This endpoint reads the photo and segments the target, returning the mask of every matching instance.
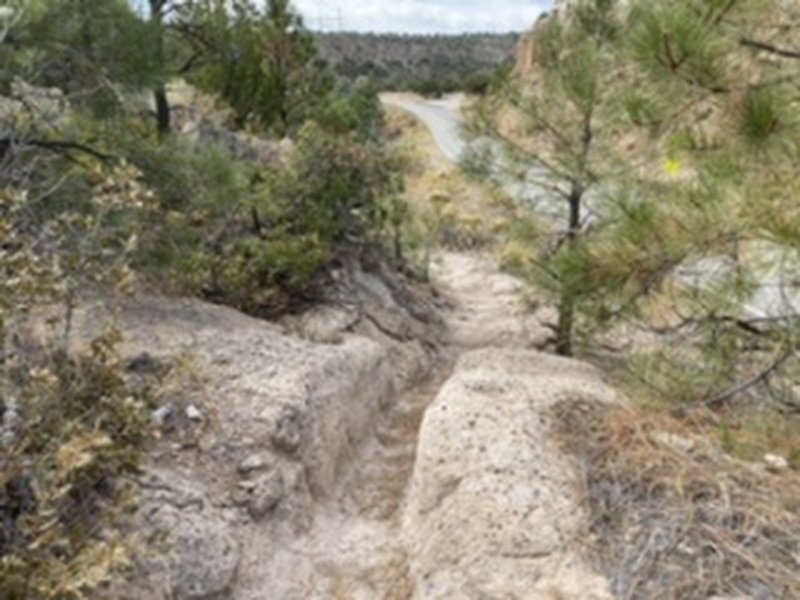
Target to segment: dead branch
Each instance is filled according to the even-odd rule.
[[[800,60],[800,50],[792,50],[778,47],[766,42],[742,37],[739,42],[741,46],[760,50],[780,57]]]
[[[52,140],[28,139],[20,140],[8,137],[4,138],[0,138],[0,157],[4,156],[12,147],[34,147],[54,152],[63,152],[78,151],[82,153],[90,155],[104,162],[108,162],[114,160],[113,156],[99,151],[87,145],[78,142],[63,140]]]
[[[769,366],[753,377],[731,388],[708,399],[686,406],[679,408],[681,412],[701,407],[710,408],[718,408],[730,401],[740,394],[761,383],[768,381],[773,374],[795,354],[795,347],[790,347],[782,352],[780,356],[772,362]]]

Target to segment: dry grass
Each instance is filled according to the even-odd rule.
[[[760,465],[740,462],[727,456],[710,439],[699,422],[688,423],[660,413],[627,408],[607,408],[566,401],[556,408],[557,435],[564,448],[577,458],[585,474],[586,505],[590,507],[591,529],[597,551],[594,558],[599,568],[612,580],[615,597],[623,599],[671,599],[746,598],[772,600],[800,598],[800,474],[789,471],[773,474]]]
[[[396,107],[387,106],[385,118],[387,133],[393,138],[395,147],[405,158],[405,196],[415,220],[419,223],[417,236],[427,239],[422,243],[455,250],[471,250],[493,246],[503,234],[514,217],[513,202],[500,190],[490,185],[470,179],[441,153],[429,131],[416,117]]]

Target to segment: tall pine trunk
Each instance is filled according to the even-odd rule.
[[[158,133],[162,138],[168,136],[171,131],[171,111],[167,95],[166,86],[162,83],[155,87],[154,94]]]
[[[562,281],[561,295],[558,308],[559,316],[556,333],[556,351],[559,355],[569,357],[573,355],[573,343],[575,312],[577,300],[577,291],[569,277]],[[578,184],[573,184],[568,200],[569,206],[569,228],[567,232],[567,243],[569,252],[574,251],[579,238],[581,223],[581,211],[584,188]]]
[[[157,129],[160,137],[164,138],[170,134],[171,130],[171,112],[164,77],[165,73],[162,72],[162,78],[153,90],[156,113]],[[166,71],[165,65],[164,46],[164,30],[163,26],[164,10],[166,4],[166,0],[150,0],[151,20],[152,24],[156,30],[155,50],[157,62],[161,70]]]

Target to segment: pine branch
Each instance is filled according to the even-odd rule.
[[[790,347],[785,350],[767,367],[755,376],[739,384],[710,398],[685,406],[679,408],[677,412],[683,413],[698,408],[719,408],[733,399],[737,396],[761,383],[767,382],[773,374],[785,364],[795,353],[795,347]]]
[[[190,72],[194,67],[195,63],[203,57],[202,53],[199,52],[194,54],[189,58],[186,61],[181,67],[176,70],[177,74],[184,75]]]
[[[183,23],[166,23],[163,27],[170,29],[183,36],[197,42],[207,50],[216,51],[217,49],[212,42],[207,39],[198,28],[194,28],[187,24]]]
[[[767,318],[747,319],[725,315],[711,315],[703,317],[692,316],[684,317],[677,323],[671,325],[661,326],[647,325],[646,330],[659,335],[664,335],[676,333],[689,327],[697,327],[707,323],[724,324],[729,324],[750,335],[761,337],[768,337],[776,332],[776,327],[783,326],[784,317]]]
[[[539,114],[537,109],[537,114],[532,118],[541,125],[565,147],[571,146],[571,141],[562,134],[560,130]],[[517,99],[512,99],[512,106],[525,113],[525,109]]]
[[[81,152],[92,156],[104,162],[109,162],[116,157],[101,152],[89,146],[77,142],[62,140],[41,140],[39,139],[17,140],[7,137],[5,138],[0,138],[0,156],[4,156],[12,147],[35,147],[54,152],[63,152],[67,153],[72,150]]]
[[[569,198],[569,193],[555,184],[542,178],[534,178],[524,180],[532,185],[532,186],[544,189],[564,199]],[[491,167],[495,170],[495,176],[498,171],[502,174],[514,180],[522,180],[523,176],[518,171],[505,167],[500,164],[495,164]]]
[[[772,375],[777,370],[794,355],[794,348],[786,350],[770,365],[756,376],[740,384],[705,401],[704,404],[709,407],[721,405],[732,399],[741,393],[764,381],[768,380]]]
[[[727,86],[714,84],[708,85],[682,72],[681,68],[685,63],[688,58],[688,54],[678,57],[674,53],[669,35],[665,33],[662,36],[662,45],[664,52],[664,56],[659,56],[658,59],[661,64],[666,67],[677,77],[688,84],[711,92],[715,94],[727,94],[731,91]]]
[[[576,178],[558,167],[548,160],[543,157],[542,154],[526,148],[512,138],[495,130],[494,135],[502,144],[506,144],[515,151],[526,156],[536,163],[538,163],[557,177],[565,181],[573,182]]]
[[[678,70],[683,64],[688,56],[685,55],[679,58],[675,57],[669,35],[665,32],[662,36],[662,44],[665,60],[660,61],[673,72],[677,74]]]
[[[760,50],[780,57],[800,60],[800,50],[792,50],[778,47],[769,43],[742,37],[739,42],[741,46]]]
[[[713,25],[718,25],[722,23],[727,16],[735,7],[739,0],[729,0],[728,4],[719,12],[713,20]]]

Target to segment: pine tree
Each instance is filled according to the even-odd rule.
[[[699,349],[703,357],[705,395],[715,402],[725,401],[768,379],[789,363],[796,352],[800,303],[797,275],[800,267],[800,216],[796,194],[798,175],[795,165],[800,157],[798,83],[800,76],[800,34],[797,9],[777,0],[708,0],[662,1],[641,0],[632,5],[628,21],[630,60],[630,106],[636,108],[639,127],[648,129],[657,141],[664,160],[683,172],[681,184],[672,186],[671,193],[691,194],[696,200],[691,216],[696,222],[705,217],[707,240],[704,255],[695,255],[698,274],[690,299],[680,301],[681,318],[672,325],[691,342],[683,347]],[[678,372],[695,372],[696,352],[684,352],[673,358]]]
[[[503,150],[502,164],[520,172],[526,184],[545,193],[545,205],[556,205],[557,218],[564,222],[557,239],[537,262],[537,270],[545,274],[547,286],[557,292],[559,317],[556,333],[556,350],[563,355],[573,354],[576,313],[580,303],[591,293],[582,258],[592,236],[597,236],[596,223],[589,225],[586,201],[594,205],[601,200],[597,192],[625,172],[615,148],[620,98],[615,84],[621,70],[616,51],[618,24],[613,2],[598,0],[576,4],[562,17],[548,19],[539,25],[535,37],[538,64],[531,80],[511,78],[477,107],[473,120],[476,130],[495,139]]]
[[[799,152],[797,86],[800,62],[793,56],[798,45],[797,15],[784,3],[768,0],[662,2],[642,0],[619,7],[607,2],[576,2],[539,26],[535,36],[537,63],[529,81],[510,80],[478,110],[475,121],[507,150],[504,165],[523,172],[528,184],[562,208],[555,215],[566,224],[556,239],[528,261],[537,280],[556,293],[559,311],[556,341],[559,353],[572,353],[577,333],[585,339],[626,322],[633,326],[615,336],[630,340],[630,332],[642,330],[671,344],[673,349],[630,358],[643,366],[650,384],[688,401],[726,399],[786,368],[794,356],[798,329],[798,203],[789,190],[796,188]]]
[[[191,19],[191,34],[186,38],[203,57],[189,80],[208,91],[218,93],[233,107],[239,126],[254,122],[262,128],[283,135],[296,128],[313,112],[313,108],[334,89],[333,79],[317,58],[312,35],[304,26],[302,19],[287,0],[270,0],[263,11],[251,0],[235,0],[231,5],[221,0],[207,0],[194,9]]]
[[[164,37],[164,21],[166,10],[170,5],[169,0],[149,0],[150,16],[150,21],[153,31],[154,43],[153,50],[156,63],[163,66],[165,62]],[[156,83],[153,93],[156,110],[156,117],[158,132],[162,137],[168,135],[171,130],[171,112],[167,92],[166,83],[162,76]]]

